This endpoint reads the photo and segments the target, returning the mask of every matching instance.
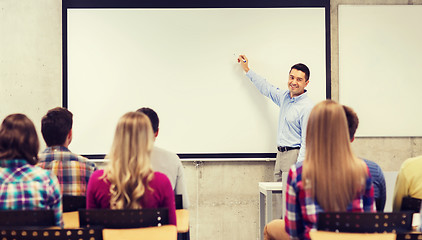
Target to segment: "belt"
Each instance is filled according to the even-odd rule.
[[[282,146],[278,146],[277,148],[279,152],[283,152],[295,149],[300,149],[300,147],[294,147]]]

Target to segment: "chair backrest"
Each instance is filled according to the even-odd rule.
[[[160,226],[169,224],[168,209],[166,208],[160,208],[156,209],[129,209],[121,210],[99,209],[93,209],[79,210],[79,219],[80,227],[91,227],[95,226],[107,228],[113,228],[117,229],[122,228],[138,228],[145,227]]]
[[[396,235],[396,240],[418,240],[422,239],[422,233],[400,233]]]
[[[84,196],[79,196],[63,195],[63,212],[70,212],[77,211],[80,209],[86,209],[86,197]]]
[[[175,194],[175,203],[176,209],[183,209],[183,195],[179,194]]]
[[[418,212],[419,214],[420,210],[422,201],[422,199],[415,198],[409,197],[404,197],[402,200],[401,208],[400,211],[407,211]]]
[[[55,226],[56,222],[54,212],[53,210],[0,210],[0,226]]]
[[[407,232],[411,230],[412,218],[412,212],[377,213],[370,213],[366,212],[362,213],[346,212],[330,212],[328,213],[318,213],[317,228],[318,230],[327,231],[352,232],[360,233],[403,232]]]
[[[79,239],[88,240],[102,240],[103,236],[102,229],[98,228],[72,229],[59,229],[25,228],[6,228],[0,227],[0,239],[5,240],[17,240],[15,239],[24,240],[62,240],[81,240]]]

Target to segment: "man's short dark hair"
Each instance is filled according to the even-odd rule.
[[[137,112],[141,112],[147,115],[149,118],[152,124],[152,126],[154,133],[156,133],[158,132],[159,124],[159,119],[157,114],[153,109],[145,107],[138,109]]]
[[[295,69],[301,71],[305,73],[305,79],[306,81],[309,80],[310,76],[310,71],[308,67],[304,64],[303,63],[300,63],[293,65],[290,70],[290,73],[292,69]]]
[[[351,140],[355,137],[354,136],[359,124],[359,120],[357,115],[353,109],[347,106],[343,105],[343,109],[344,109],[346,115],[350,138]]]
[[[73,120],[73,114],[65,108],[57,107],[48,111],[46,115],[42,118],[41,125],[41,130],[42,134],[47,146],[60,146],[64,144],[66,140],[67,136],[72,128]]]

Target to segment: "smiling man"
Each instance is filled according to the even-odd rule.
[[[240,55],[238,61],[241,65],[247,76],[261,93],[269,98],[280,107],[278,132],[277,135],[277,155],[274,172],[274,181],[282,181],[283,199],[283,213],[284,211],[285,202],[284,200],[287,177],[290,167],[298,161],[303,161],[305,156],[305,142],[307,122],[311,111],[314,105],[311,99],[309,98],[305,89],[309,82],[310,72],[308,67],[302,63],[296,64],[291,67],[287,83],[288,90],[283,91],[269,83],[265,79],[248,68],[248,60],[245,55]]]

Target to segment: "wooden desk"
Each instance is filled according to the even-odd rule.
[[[79,228],[79,213],[76,211],[72,212],[67,212],[63,213],[63,216],[64,228]]]
[[[165,240],[177,240],[177,230],[176,226],[172,225],[166,225],[158,227],[137,228],[131,229],[103,229],[103,240],[134,240],[144,239]]]
[[[189,211],[185,209],[178,209],[176,210],[177,226],[177,232],[180,233],[187,233],[189,230]]]
[[[413,216],[412,222],[412,226],[413,230],[416,230],[417,228],[421,223],[421,217],[420,213],[414,213]]]
[[[348,233],[338,232],[340,233],[335,232],[319,231],[310,231],[310,236],[312,240],[396,240],[396,234],[394,233]]]

